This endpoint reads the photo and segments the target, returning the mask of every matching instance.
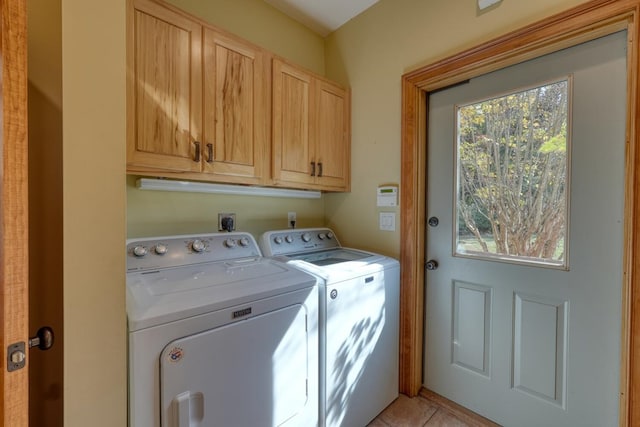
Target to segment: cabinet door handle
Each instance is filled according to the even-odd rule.
[[[208,143],[207,145],[208,155],[207,163],[212,163],[213,161],[213,145],[212,143]]]
[[[315,176],[316,167],[316,163],[315,162],[311,162],[311,175],[312,177]]]
[[[323,173],[323,164],[324,163],[320,162],[318,164],[318,175],[316,176],[321,177],[322,177]]]
[[[195,146],[195,152],[194,161],[196,162],[200,162],[200,142],[196,141],[194,142]]]

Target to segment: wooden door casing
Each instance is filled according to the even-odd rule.
[[[0,59],[2,66],[0,96],[2,100],[2,142],[2,157],[0,205],[0,216],[2,223],[0,234],[0,282],[2,286],[0,314],[2,318],[3,363],[1,379],[2,401],[0,409],[5,427],[26,427],[28,423],[28,359],[26,367],[12,372],[7,372],[7,346],[17,342],[27,343],[28,339],[28,214],[27,121],[27,65],[26,2],[22,0],[7,0],[0,3],[1,40]]]
[[[636,318],[640,308],[640,263],[635,259],[640,251],[640,239],[635,237],[640,231],[640,182],[637,178],[640,165],[638,104],[640,100],[640,76],[638,70],[638,38],[640,34],[640,0],[593,0],[455,55],[405,74],[402,79],[401,222],[401,284],[401,333],[400,391],[409,395],[415,395],[421,387],[423,343],[425,210],[426,184],[425,180],[426,164],[427,125],[426,100],[431,92],[473,77],[590,40],[624,29],[628,32],[628,58],[627,119],[626,128],[627,140],[625,182],[625,238],[622,265],[623,279],[621,372],[619,401],[621,426],[637,425],[640,418],[640,323]]]

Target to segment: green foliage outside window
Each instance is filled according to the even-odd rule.
[[[541,259],[553,263],[564,263],[564,241],[566,237],[568,152],[568,79],[546,85],[464,106],[458,108],[458,248],[465,252],[484,252],[510,256]]]

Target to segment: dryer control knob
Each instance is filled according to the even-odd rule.
[[[157,255],[163,255],[167,253],[168,249],[167,245],[160,243],[156,245],[154,251]]]
[[[199,253],[203,252],[206,246],[204,242],[198,238],[191,243],[191,247],[193,251]]]
[[[326,237],[327,236],[323,233],[319,233],[318,236],[318,237],[320,240],[324,240]]]
[[[287,235],[285,238],[285,241],[288,243],[293,243],[293,237],[291,235]]]
[[[134,247],[132,253],[133,251],[134,256],[139,257],[144,257],[148,252],[148,248],[144,246],[140,245]]]
[[[283,240],[281,236],[277,236],[274,238],[274,242],[277,244],[282,244]]]
[[[304,242],[309,242],[311,239],[311,235],[308,233],[304,233],[301,237]]]
[[[228,248],[234,248],[236,245],[236,241],[230,238],[225,240],[224,245]]]
[[[239,240],[239,242],[240,246],[245,247],[247,247],[249,244],[249,239],[245,237],[244,237]]]
[[[328,232],[326,235],[327,239],[331,240],[334,236],[335,235],[331,232]]]

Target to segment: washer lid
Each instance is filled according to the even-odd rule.
[[[259,257],[242,259],[141,272],[129,273],[127,277],[127,308],[130,332],[141,329],[273,296],[315,285],[316,279],[303,272],[272,259]]]
[[[398,261],[394,259],[383,255],[360,250],[345,248],[332,249],[313,252],[308,252],[279,257],[282,259],[289,259],[288,264],[314,275],[327,283],[334,283],[361,276],[368,275],[393,266],[399,265]]]
[[[339,248],[337,249],[330,249],[312,252],[308,252],[289,256],[290,260],[300,260],[319,266],[325,266],[352,261],[357,261],[374,256],[374,254],[362,251],[351,249]]]

